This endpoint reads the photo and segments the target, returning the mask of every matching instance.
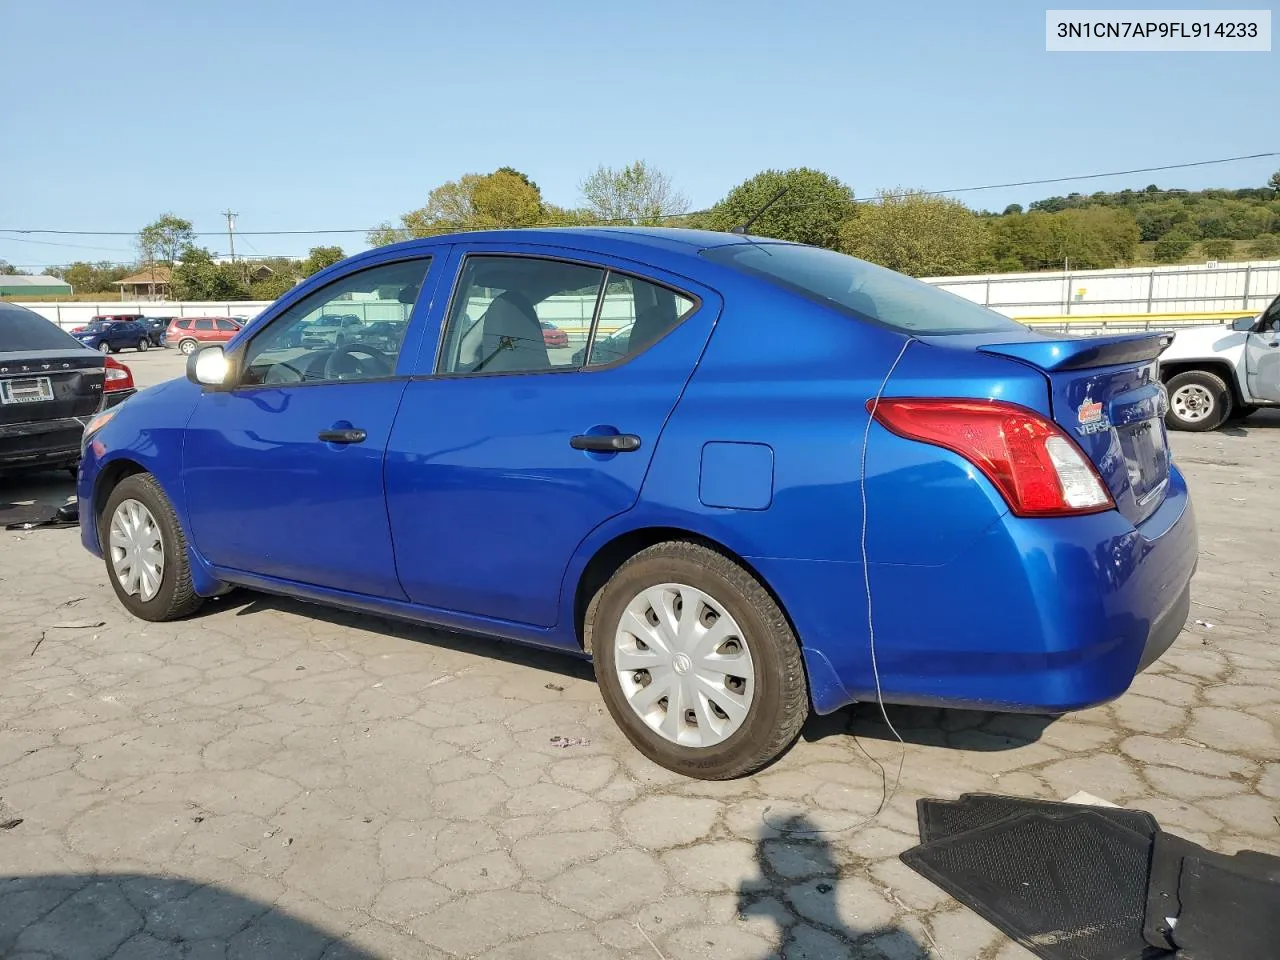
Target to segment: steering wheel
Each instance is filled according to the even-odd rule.
[[[337,346],[326,358],[323,369],[323,379],[328,380],[341,380],[348,376],[355,376],[361,378],[388,376],[393,372],[393,365],[389,356],[381,351],[357,341]],[[356,354],[363,354],[368,359],[360,359]]]

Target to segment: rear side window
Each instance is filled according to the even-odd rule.
[[[605,274],[603,269],[569,262],[529,257],[476,255],[466,259],[453,300],[437,373],[459,374],[535,373],[578,368],[582,362],[581,348],[585,345]],[[543,324],[548,323],[567,334],[563,341]]]
[[[587,363],[587,367],[596,367],[616,362],[642,352],[681,322],[694,308],[695,300],[674,291],[647,281],[611,272]]]
[[[980,305],[907,276],[835,251],[802,245],[746,242],[702,250],[702,257],[762,278],[817,302],[907,333],[922,335],[949,335],[1026,330],[1021,324]]]
[[[0,353],[15,351],[66,349],[73,346],[80,348],[81,344],[50,321],[30,310],[0,303]]]
[[[214,330],[214,323],[212,319],[200,319],[195,321],[195,329],[199,331],[210,331]]]

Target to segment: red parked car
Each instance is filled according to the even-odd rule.
[[[543,332],[545,346],[549,348],[561,348],[568,347],[569,343],[569,339],[567,333],[549,322],[542,321],[541,325]]]
[[[166,346],[176,344],[179,350],[186,355],[193,353],[198,347],[208,344],[223,344],[230,340],[234,334],[241,329],[241,323],[226,317],[180,317],[172,320],[165,334],[164,340]]]

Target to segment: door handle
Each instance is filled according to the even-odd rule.
[[[641,445],[641,438],[632,434],[589,434],[573,436],[570,440],[570,445],[573,449],[586,451],[611,453],[624,452],[631,452],[639,449]]]
[[[367,437],[366,431],[359,428],[348,428],[344,429],[332,429],[319,431],[318,439],[324,442],[339,444],[350,444],[363,442]]]

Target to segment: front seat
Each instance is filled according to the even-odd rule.
[[[482,318],[483,332],[476,365],[471,372],[512,372],[549,370],[551,366],[541,325],[531,302],[519,292],[507,291],[493,300]]]

